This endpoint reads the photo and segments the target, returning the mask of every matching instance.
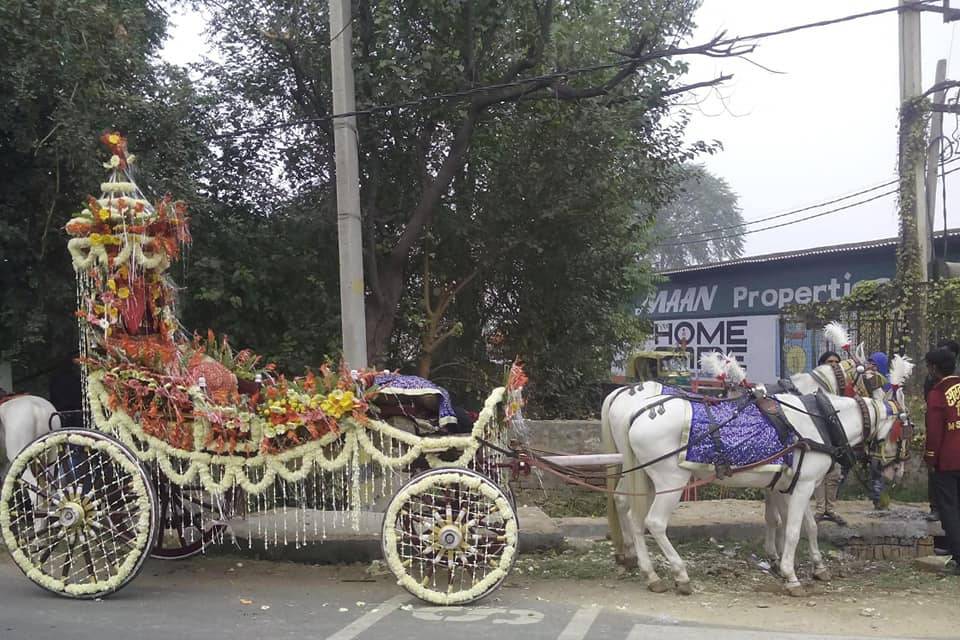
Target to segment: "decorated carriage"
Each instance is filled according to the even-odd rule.
[[[503,385],[491,393],[469,431],[457,433],[445,393],[427,384],[411,387],[389,372],[353,371],[330,364],[296,379],[280,375],[249,351],[235,352],[223,337],[186,337],[176,317],[174,286],[166,272],[190,240],[186,206],[167,197],[151,205],[132,178],[134,161],[121,134],[105,133],[102,139],[111,152],[101,198],[89,198],[83,211],[68,222],[69,249],[77,275],[77,316],[83,372],[84,428],[53,431],[36,439],[14,458],[0,490],[0,534],[15,563],[34,583],[58,595],[98,599],[120,589],[135,577],[149,555],[167,559],[187,558],[217,543],[253,544],[234,535],[229,523],[254,514],[268,514],[273,529],[259,532],[259,544],[297,544],[323,538],[328,521],[358,525],[363,514],[382,509],[382,547],[387,564],[405,590],[433,604],[462,604],[480,599],[495,590],[510,571],[517,553],[517,518],[502,458],[514,429],[521,424],[523,372],[512,366]]]

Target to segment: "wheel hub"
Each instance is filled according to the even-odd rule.
[[[458,526],[450,524],[442,527],[437,536],[439,545],[446,550],[455,550],[461,547],[463,540],[463,533]]]
[[[71,530],[81,525],[84,520],[85,512],[82,506],[75,502],[69,502],[61,505],[59,512],[59,523],[64,529]]]

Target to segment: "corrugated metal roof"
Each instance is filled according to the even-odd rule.
[[[871,249],[897,245],[899,238],[895,237],[885,239],[820,247],[788,252],[783,252],[746,257],[730,261],[700,265],[696,265],[659,272],[659,275],[669,275],[709,270],[747,264],[763,263],[787,260],[819,255],[841,253]],[[960,236],[960,229],[949,229],[948,233],[949,237]],[[943,232],[937,232],[934,237],[943,238]]]

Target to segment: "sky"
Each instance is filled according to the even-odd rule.
[[[780,73],[771,73],[743,60],[691,57],[687,82],[697,82],[726,72],[735,75],[719,91],[698,91],[688,130],[688,140],[719,140],[724,150],[703,159],[709,171],[726,180],[738,197],[745,220],[749,221],[823,202],[892,180],[896,177],[899,83],[897,14],[893,13],[762,40],[750,59]],[[724,30],[730,38],[892,6],[894,0],[705,0],[695,18],[697,26],[689,43],[702,43]],[[893,195],[852,209],[778,229],[744,235],[746,256],[891,237],[897,234],[896,199]],[[939,14],[926,13],[922,23],[923,88],[933,85],[937,59],[948,59],[947,78],[960,76],[960,37],[957,23],[944,24]],[[174,12],[170,37],[162,54],[165,59],[178,65],[196,61],[205,53],[202,15]],[[960,173],[947,177],[948,227],[960,227]],[[953,115],[944,118],[944,131],[949,135],[958,123]],[[747,229],[788,221],[819,211],[811,211]],[[937,205],[936,229],[943,228],[942,204]]]

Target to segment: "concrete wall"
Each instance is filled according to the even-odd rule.
[[[565,453],[598,453],[602,452],[600,440],[600,420],[526,420],[529,431],[529,445],[533,448]]]

